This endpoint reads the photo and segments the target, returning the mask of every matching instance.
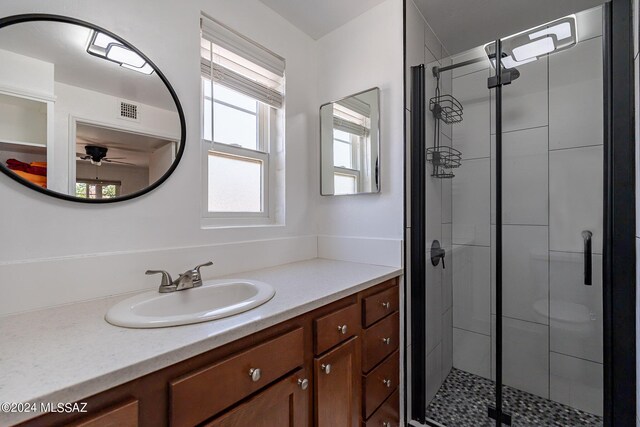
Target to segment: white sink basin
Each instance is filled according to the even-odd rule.
[[[223,280],[207,281],[200,287],[169,293],[160,293],[156,291],[145,292],[122,301],[110,308],[105,317],[106,321],[117,326],[133,328],[156,328],[204,322],[234,315],[250,310],[267,302],[274,296],[275,292],[273,287],[263,282],[252,280],[229,279]]]

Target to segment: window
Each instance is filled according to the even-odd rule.
[[[76,197],[92,199],[101,199],[114,198],[120,195],[121,182],[115,181],[106,181],[84,180],[78,180],[76,183]]]
[[[276,215],[284,199],[284,153],[283,146],[284,60],[212,19],[203,17],[201,21],[202,127],[204,183],[203,217],[222,221],[204,221],[215,225],[267,224],[282,221]]]

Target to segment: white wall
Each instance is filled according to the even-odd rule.
[[[148,182],[151,183],[155,182],[164,175],[169,168],[173,163],[175,159],[175,150],[176,144],[172,143],[170,144],[166,144],[150,154],[149,165],[149,177]]]
[[[309,172],[318,176],[319,164],[319,133],[317,121],[318,107],[322,104],[339,99],[376,86],[380,88],[381,112],[380,162],[381,192],[377,194],[349,196],[327,197],[319,196],[319,187],[312,188],[317,204],[318,234],[324,237],[325,244],[320,246],[320,256],[333,257],[331,237],[340,238],[340,246],[349,245],[351,254],[367,252],[371,238],[380,239],[393,251],[399,254],[403,232],[403,86],[402,71],[403,53],[402,2],[397,0],[387,0],[327,35],[317,41],[317,101],[314,107],[313,139],[314,161]]]
[[[48,97],[53,96],[54,88],[54,69],[53,64],[5,50],[0,50],[0,63],[4,65],[0,69],[0,88],[7,90],[15,89],[21,93],[26,93]]]
[[[6,177],[0,177],[0,198],[12,201],[4,204],[0,232],[4,243],[0,249],[0,287],[3,294],[0,313],[8,313],[150,287],[157,281],[143,275],[146,268],[167,268],[175,273],[213,257],[217,265],[206,271],[206,278],[316,256],[316,239],[303,237],[315,234],[315,201],[319,186],[317,162],[317,111],[313,89],[316,74],[314,41],[258,1],[193,0],[178,2],[143,0],[134,2],[123,0],[104,2],[96,0],[82,1],[11,0],[2,2],[0,12],[2,16],[35,12],[61,14],[95,23],[125,38],[152,59],[172,84],[182,103],[186,118],[187,136],[185,153],[180,165],[168,181],[150,194],[134,200],[106,206],[92,206],[62,201],[30,191]],[[231,229],[200,229],[201,208],[199,22],[201,11],[219,20],[285,58],[287,62],[286,149],[286,225],[273,227],[252,227]],[[111,274],[84,268],[88,260],[99,265],[103,255],[109,259]],[[163,256],[174,248],[184,248],[180,252],[190,256]],[[109,258],[113,253],[126,255],[127,264]],[[96,230],[89,239],[77,230]],[[396,38],[396,51],[401,52],[401,39]],[[252,244],[246,241],[272,241]],[[402,188],[398,179],[395,187]]]

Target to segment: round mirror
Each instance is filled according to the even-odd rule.
[[[150,191],[160,185],[173,172],[183,153],[185,137],[185,120],[178,98],[165,77],[146,56],[126,41],[104,29],[70,18],[51,15],[21,15],[0,19],[0,151],[0,171],[29,188],[63,199],[91,203],[101,203],[127,200]]]

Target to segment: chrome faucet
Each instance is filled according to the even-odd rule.
[[[214,265],[212,261],[205,263],[197,266],[179,275],[179,277],[173,281],[171,276],[167,271],[161,270],[147,270],[145,274],[149,275],[156,274],[161,274],[162,276],[161,283],[158,290],[161,293],[168,293],[202,286],[202,279],[200,271],[201,267]]]

